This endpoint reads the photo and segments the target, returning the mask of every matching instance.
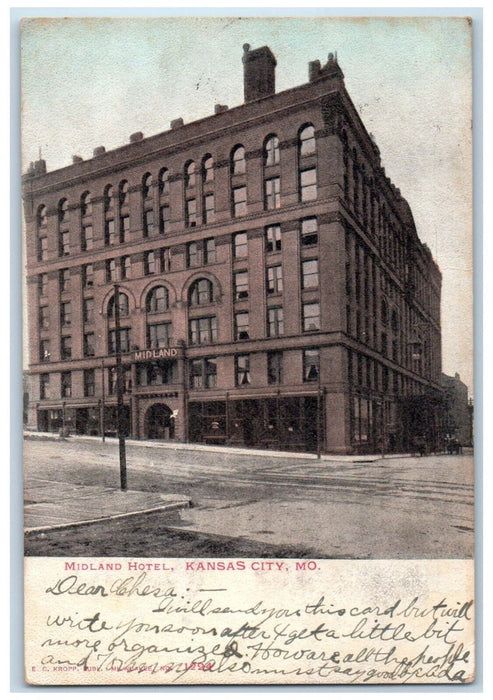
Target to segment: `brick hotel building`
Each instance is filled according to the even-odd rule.
[[[107,152],[99,146],[88,161],[74,155],[72,165],[48,173],[43,159],[32,163],[22,180],[26,228],[30,381],[28,427],[42,431],[68,430],[85,435],[116,432],[115,283],[119,284],[120,336],[125,375],[124,412],[127,433],[133,437],[343,453],[402,449],[424,436],[431,448],[440,439],[441,351],[440,314],[441,274],[427,247],[419,241],[410,207],[385,174],[377,145],[365,128],[345,88],[343,73],[332,54],[325,65],[310,61],[308,83],[279,93],[275,93],[275,59],[268,46],[254,50],[243,46],[244,104],[234,108],[216,104],[213,115],[188,124],[177,118],[166,132],[146,138],[137,131],[125,146]]]

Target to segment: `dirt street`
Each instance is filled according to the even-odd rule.
[[[129,444],[127,448],[128,486],[133,491],[188,494],[194,507],[181,512],[181,517],[162,514],[148,516],[149,541],[141,555],[152,556],[152,532],[157,523],[176,532],[200,533],[241,542],[258,542],[259,550],[265,546],[292,548],[325,558],[465,558],[473,556],[473,457],[468,455],[389,458],[372,462],[352,462],[326,458],[320,461],[289,456],[255,456],[245,454],[176,449],[170,446]],[[82,490],[86,487],[119,488],[118,443],[71,439],[66,441],[25,440],[25,510],[48,507],[70,489]],[[145,515],[139,518],[140,542],[145,541]],[[105,528],[100,526],[99,539],[104,538]],[[93,555],[89,541],[86,555]]]

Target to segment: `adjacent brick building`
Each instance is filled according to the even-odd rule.
[[[442,374],[442,383],[444,396],[443,409],[443,415],[444,433],[447,438],[457,440],[461,445],[472,446],[473,442],[473,407],[472,402],[468,397],[468,388],[466,384],[462,382],[458,373],[455,373],[454,377]]]
[[[155,438],[345,453],[401,449],[425,433],[431,447],[438,441],[441,366],[440,325],[441,275],[427,247],[419,241],[409,206],[381,168],[379,149],[365,128],[346,91],[342,71],[332,54],[325,65],[311,61],[307,84],[275,94],[275,58],[267,46],[256,50],[243,46],[245,103],[232,109],[217,104],[212,116],[187,124],[176,118],[168,131],[146,139],[137,131],[125,146],[109,152],[99,146],[88,161],[75,156],[72,165],[49,173],[43,160],[33,163],[22,179],[26,226],[30,369],[29,427],[57,431],[63,426],[80,433],[114,432],[116,403],[114,283],[120,285],[121,340],[125,370],[125,414],[128,433],[137,438]]]

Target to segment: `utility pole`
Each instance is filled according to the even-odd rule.
[[[381,454],[382,460],[385,456],[385,444],[386,434],[385,417],[386,419],[385,412],[385,404],[384,397],[382,397],[381,407],[382,405],[381,414]]]
[[[102,440],[102,442],[105,442],[105,379],[104,364],[104,360],[102,357],[101,362],[101,369],[102,391],[100,421],[100,429]]]
[[[120,298],[119,285],[115,283],[114,288],[115,331],[116,368],[117,372],[117,429],[119,445],[120,479],[120,487],[122,491],[127,491],[126,459],[125,440],[123,426],[123,414],[124,405],[123,398],[124,382],[121,352],[120,325]]]
[[[321,362],[320,347],[318,353],[317,383],[317,459],[320,460],[321,458]]]

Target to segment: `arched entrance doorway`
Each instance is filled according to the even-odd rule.
[[[145,418],[145,437],[151,439],[174,439],[174,419],[171,417],[172,413],[171,409],[165,404],[156,403],[147,410]]]

